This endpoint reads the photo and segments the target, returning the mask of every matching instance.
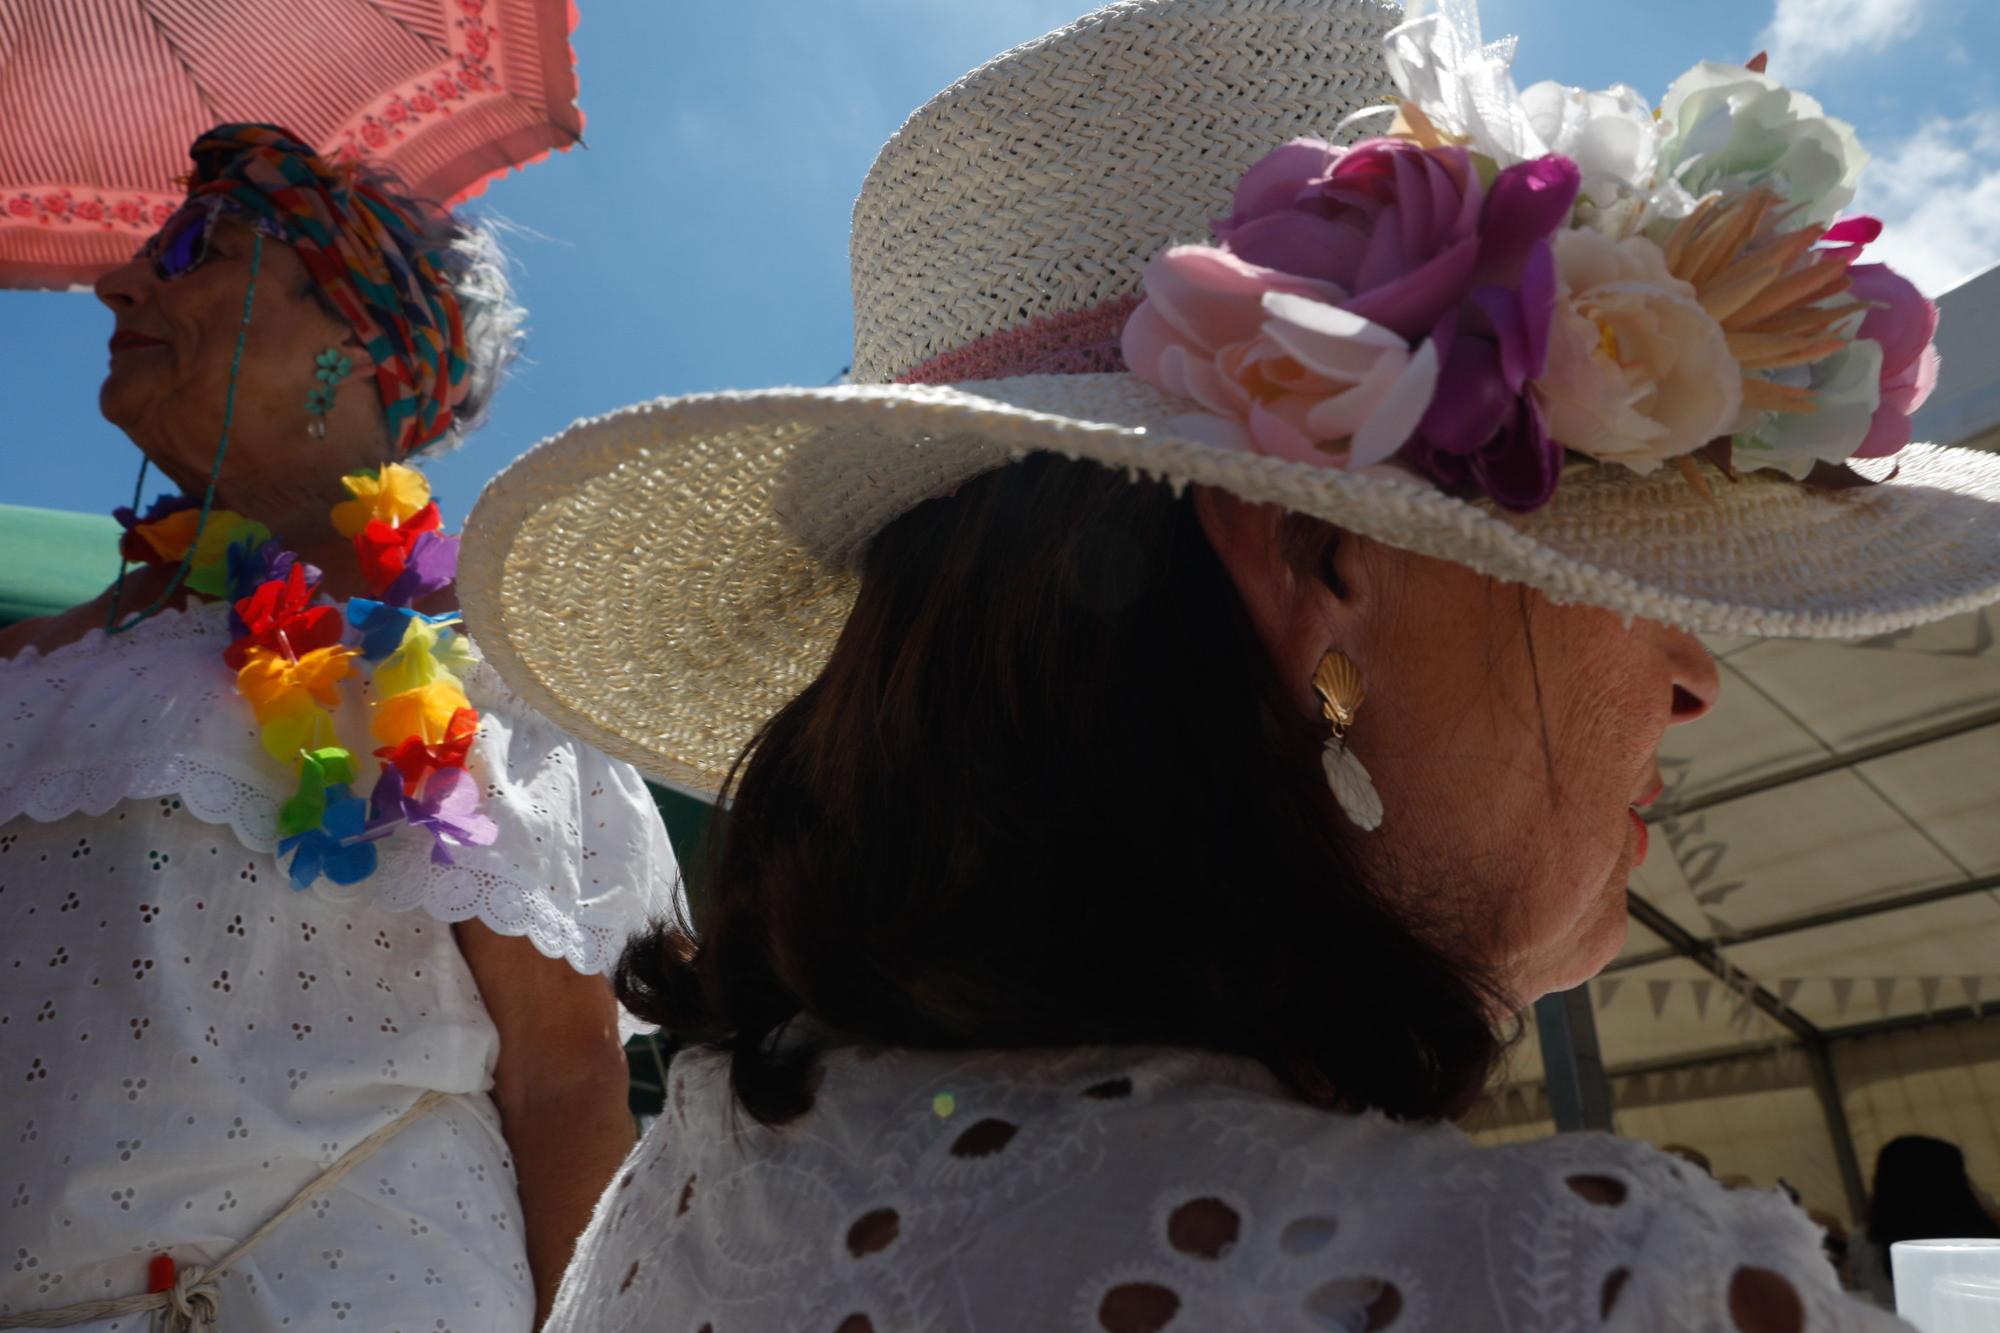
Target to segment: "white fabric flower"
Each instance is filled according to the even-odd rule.
[[[1536,384],[1550,437],[1567,448],[1647,474],[1663,460],[1685,455],[1730,432],[1741,408],[1741,376],[1720,327],[1696,300],[1693,287],[1670,274],[1658,246],[1641,236],[1615,241],[1593,230],[1559,232],[1554,243],[1558,274],[1558,302],[1550,330],[1547,368]]]
[[[1639,92],[1622,84],[1598,92],[1547,81],[1532,85],[1519,95],[1522,107],[1543,152],[1560,153],[1576,161],[1582,173],[1579,221],[1615,237],[1634,233],[1659,218],[1678,219],[1693,211],[1695,199],[1673,179],[1657,179],[1666,126]]]
[[[1737,194],[1766,185],[1787,202],[1803,206],[1787,223],[1790,228],[1831,221],[1854,197],[1859,176],[1868,158],[1850,124],[1826,115],[1818,100],[1744,67],[1704,62],[1676,79],[1662,105],[1661,121],[1669,133],[1662,155],[1662,169],[1695,197],[1715,191]]]
[[[1813,389],[1816,410],[1809,413],[1764,413],[1742,426],[1734,440],[1732,463],[1740,470],[1771,469],[1802,480],[1817,462],[1839,464],[1854,454],[1867,436],[1879,402],[1883,352],[1880,344],[1872,339],[1856,339],[1844,349],[1807,366],[1768,373],[1772,381]]]
[[[1641,93],[1622,84],[1597,92],[1549,81],[1517,91],[1510,73],[1515,41],[1483,42],[1476,7],[1468,0],[1413,0],[1405,10],[1410,19],[1389,33],[1386,44],[1389,68],[1405,99],[1416,104],[1446,133],[1464,137],[1472,150],[1491,158],[1500,168],[1556,152],[1576,160],[1583,174],[1580,220],[1613,235],[1630,234],[1657,218],[1678,218],[1693,210],[1694,200],[1673,179],[1659,180],[1659,165],[1667,131]]]

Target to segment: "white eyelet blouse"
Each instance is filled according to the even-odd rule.
[[[546,1327],[552,1333],[671,1329],[710,1333],[887,1333],[916,1330],[1156,1333],[1392,1330],[1396,1333],[1736,1333],[1868,1333],[1906,1326],[1839,1291],[1816,1228],[1779,1193],[1734,1193],[1648,1146],[1592,1133],[1487,1149],[1452,1128],[1322,1112],[1288,1099],[1260,1066],[1210,1055],[1156,1050],[930,1053],[842,1047],[826,1054],[811,1111],[778,1130],[762,1128],[732,1099],[726,1055],[689,1051],[672,1064],[667,1106],[600,1201]]]
[[[227,609],[219,604],[162,615],[115,639],[97,632],[56,652],[0,662],[0,1231],[0,1313],[16,1314],[145,1291],[151,1255],[204,1264],[218,1258],[349,1147],[434,1089],[455,1095],[264,1240],[220,1282],[223,1329],[527,1330],[534,1306],[511,1163],[488,1092],[499,1039],[447,923],[476,918],[504,935],[526,935],[551,964],[604,973],[629,934],[668,905],[677,877],[662,826],[636,772],[568,739],[519,703],[483,665],[466,683],[483,720],[469,763],[501,832],[494,846],[455,850],[456,866],[433,866],[427,836],[407,828],[381,843],[381,868],[358,886],[294,891],[274,852],[277,809],[295,783],[259,746],[256,726],[223,661]],[[366,754],[365,691],[352,682],[337,727],[351,748]],[[137,1330],[143,1318],[89,1325]]]

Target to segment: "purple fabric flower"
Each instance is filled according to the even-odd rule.
[[[1529,382],[1543,372],[1557,293],[1552,248],[1546,236],[1532,242],[1518,264],[1517,287],[1485,286],[1472,294],[1472,308],[1484,325],[1470,330],[1448,315],[1432,335],[1446,351],[1433,399],[1405,455],[1443,488],[1457,492],[1475,488],[1510,510],[1529,511],[1548,503],[1561,470],[1562,446],[1550,440]]]
[[[454,581],[460,538],[432,530],[421,533],[411,547],[402,571],[383,592],[381,600],[386,605],[405,607],[450,585]]]
[[[385,766],[370,797],[371,829],[403,822],[428,830],[434,838],[431,859],[437,865],[454,865],[449,849],[454,846],[489,845],[497,839],[499,829],[492,819],[479,812],[480,791],[478,782],[464,768],[435,768],[426,779],[418,797],[405,796],[401,773],[392,766]]]
[[[1340,307],[1412,340],[1422,337],[1442,315],[1465,299],[1480,259],[1479,225],[1485,193],[1465,149],[1450,147],[1428,150],[1398,139],[1368,139],[1348,150],[1303,138],[1283,146],[1252,167],[1239,184],[1232,216],[1214,223],[1214,234],[1227,250],[1253,265],[1335,284],[1343,294]]]

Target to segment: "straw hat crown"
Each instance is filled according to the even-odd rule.
[[[960,79],[913,114],[877,156],[854,209],[851,242],[855,318],[854,381],[862,383],[902,380],[937,358],[1038,321],[1096,311],[1136,297],[1145,262],[1167,244],[1208,239],[1210,219],[1229,214],[1234,186],[1247,168],[1277,144],[1305,135],[1330,138],[1349,111],[1395,95],[1380,48],[1402,12],[1377,0],[1125,0],[995,58]],[[990,375],[922,375],[932,383]],[[1076,363],[1047,369],[1113,369],[1110,365]]]

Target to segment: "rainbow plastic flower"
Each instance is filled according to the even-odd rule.
[[[313,605],[316,589],[308,580],[304,565],[294,562],[283,580],[265,581],[252,594],[236,602],[233,611],[243,630],[224,655],[226,664],[239,671],[247,664],[252,649],[262,649],[282,657],[299,657],[339,643],[343,631],[339,609],[329,604]]]
[[[332,522],[341,536],[353,538],[371,522],[380,522],[391,528],[400,527],[425,508],[431,498],[430,486],[422,474],[401,464],[390,463],[377,472],[356,472],[342,477],[342,484],[354,498],[337,504],[332,511]]]
[[[128,505],[115,508],[112,516],[121,525],[120,554],[125,560],[137,563],[160,563],[167,559],[162,552],[162,546],[177,546],[171,559],[178,560],[193,539],[195,520],[186,520],[185,536],[168,537],[164,521],[181,512],[200,511],[201,501],[180,494],[158,496],[141,515]]]
[[[365,584],[372,596],[380,599],[404,572],[411,552],[423,535],[440,527],[441,519],[434,504],[427,504],[400,526],[392,526],[380,520],[370,520],[352,539]]]
[[[339,706],[338,683],[350,674],[354,649],[331,645],[292,658],[267,648],[251,647],[237,676],[238,690],[249,700],[258,722],[297,713],[302,703],[314,703],[330,710]]]
[[[176,563],[185,556],[201,530],[200,502],[190,502],[189,507],[173,509],[158,520],[141,522],[132,529],[132,533],[144,546],[133,548],[136,557],[148,563]]]
[[[379,748],[373,753],[401,776],[406,794],[414,796],[420,789],[426,776],[434,769],[464,767],[472,744],[476,738],[479,717],[476,711],[468,707],[456,711],[449,720],[444,737],[435,743],[428,743],[418,737],[406,737],[400,744]]]
[[[427,618],[414,617],[407,621],[402,641],[397,650],[374,667],[372,677],[378,696],[386,698],[402,694],[454,675],[438,658],[437,651],[441,639],[448,643],[454,637],[450,630]]]
[[[413,620],[423,620],[435,625],[451,625],[460,619],[455,613],[427,616],[410,608],[364,598],[352,598],[347,604],[347,622],[362,633],[360,651],[363,658],[372,663],[378,662],[395,652],[403,645],[409,623]]]
[[[427,744],[437,743],[447,735],[453,714],[471,705],[455,680],[441,677],[416,689],[383,699],[375,705],[370,734],[385,745],[396,745],[414,736]]]
[[[406,550],[402,569],[381,593],[382,600],[394,605],[407,606],[449,586],[455,580],[460,538],[435,530],[421,531]]]
[[[480,786],[463,768],[439,768],[428,775],[418,796],[408,796],[399,774],[394,769],[384,769],[370,798],[371,822],[378,827],[401,822],[426,830],[433,836],[432,860],[436,865],[453,865],[450,848],[492,844],[498,837],[498,827],[491,818],[479,812]]]
[[[280,762],[288,764],[296,762],[301,753],[331,746],[338,742],[332,713],[313,702],[309,696],[296,696],[286,710],[261,719],[260,742],[265,751]]]
[[[301,753],[298,791],[280,808],[278,828],[281,837],[288,837],[320,826],[326,813],[328,788],[345,786],[355,779],[352,753],[338,746],[326,746]]]
[[[260,523],[242,518],[228,511],[212,512],[194,546],[185,583],[190,590],[211,597],[222,597],[228,592],[230,565],[229,552],[239,550],[246,555],[271,539],[269,529]]]
[[[322,875],[339,885],[353,885],[373,873],[377,863],[377,851],[371,839],[374,835],[367,827],[367,801],[351,795],[344,785],[327,789],[323,825],[280,840],[279,855],[290,854],[289,876],[294,890],[307,889]]]
[[[274,539],[255,546],[231,545],[227,552],[227,595],[232,603],[253,595],[258,587],[267,582],[284,580],[294,566],[303,567],[307,582],[316,586],[321,580],[321,571],[300,559]],[[244,627],[232,604],[231,619],[231,635],[241,636]]]

